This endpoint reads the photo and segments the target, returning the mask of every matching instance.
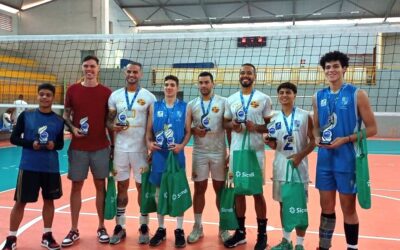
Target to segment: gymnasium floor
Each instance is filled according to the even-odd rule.
[[[400,141],[394,140],[381,140],[375,139],[369,141],[369,158],[372,187],[372,207],[369,211],[358,208],[360,220],[360,230],[359,249],[400,249],[400,231],[398,227],[400,220],[400,183],[396,175],[400,172]],[[127,210],[127,239],[116,246],[98,243],[96,238],[97,220],[95,206],[93,182],[89,179],[85,184],[82,196],[83,200],[79,224],[81,239],[70,249],[147,249],[151,247],[136,244],[138,233],[138,214],[139,209],[136,202],[137,192],[132,183],[129,191],[130,201]],[[8,234],[9,215],[13,204],[14,189],[21,149],[2,143],[0,150],[0,245]],[[17,249],[41,249],[40,244],[42,229],[41,213],[42,201],[37,203],[28,205],[18,233]],[[186,249],[225,249],[218,239],[218,213],[214,204],[215,197],[210,184],[206,196],[206,206],[203,216],[205,237],[195,244],[187,245]],[[266,149],[266,170],[267,182],[264,188],[264,195],[267,201],[268,211],[268,242],[271,246],[278,244],[282,236],[279,215],[279,204],[271,199],[272,187],[270,179],[272,173],[271,166],[273,155],[272,151]],[[53,230],[56,240],[60,243],[69,230],[70,226],[69,202],[70,182],[63,174],[63,184],[64,196],[55,203],[56,209]],[[315,249],[318,243],[318,231],[320,210],[318,193],[311,182],[309,192],[309,226],[305,241],[305,249]],[[247,228],[247,243],[235,249],[253,249],[257,233],[255,216],[252,197],[247,197],[247,203],[246,224]],[[335,233],[332,250],[345,249],[345,239],[343,231],[343,219],[337,202],[337,220]],[[173,231],[176,223],[176,219],[166,217],[167,241],[161,244],[157,249],[174,249]],[[186,235],[190,234],[193,224],[193,213],[191,209],[186,212],[184,227]],[[315,181],[315,167],[316,155],[314,151],[309,157],[311,181]],[[62,172],[66,172],[67,164],[66,147],[60,153],[61,166]],[[150,229],[153,234],[157,227],[156,214],[150,214]],[[115,225],[113,220],[105,223],[110,235]],[[191,163],[191,147],[186,147],[187,162]],[[189,163],[187,174],[191,172]],[[294,232],[291,239],[295,240]],[[193,182],[189,183],[193,189]]]

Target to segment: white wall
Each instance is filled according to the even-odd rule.
[[[131,27],[133,24],[131,20],[129,18],[121,9],[115,2],[115,0],[109,0],[109,20],[112,24],[112,33],[110,30],[110,34],[124,34],[133,32]]]
[[[12,32],[0,29],[0,35],[17,35],[18,33],[18,24],[19,20],[18,18],[18,14],[14,14],[0,10],[0,13],[8,16],[12,17]]]

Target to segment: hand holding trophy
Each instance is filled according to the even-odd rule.
[[[80,122],[80,128],[79,133],[86,136],[89,132],[89,128],[88,117],[83,117],[82,119],[81,117],[79,124]]]
[[[275,121],[271,121],[271,122],[267,124],[268,135],[267,139],[270,141],[275,141],[278,139],[275,136],[276,130],[275,125]]]
[[[239,108],[236,112],[236,119],[235,119],[237,123],[246,123],[247,120],[247,116],[245,110],[244,112],[243,106]]]
[[[45,130],[47,130],[47,126],[46,125],[41,127],[38,130],[38,141],[40,146],[46,146],[49,142],[49,135],[47,131]]]
[[[120,112],[117,117],[118,123],[117,121],[116,126],[120,127],[123,130],[125,130],[129,128],[129,123],[127,119],[126,111],[124,110]]]
[[[204,115],[201,118],[201,128],[205,129],[205,131],[211,131],[210,124],[210,118],[208,116]]]

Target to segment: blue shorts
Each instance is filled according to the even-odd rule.
[[[331,191],[336,190],[340,193],[345,194],[353,194],[357,193],[356,186],[355,177],[356,179],[355,173],[341,172],[334,171],[326,169],[317,168],[316,179],[316,188],[322,191]]]
[[[150,172],[149,181],[150,183],[158,187],[160,187],[162,175],[163,175],[163,172],[150,171],[152,172]]]

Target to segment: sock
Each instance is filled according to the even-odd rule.
[[[116,222],[117,225],[121,225],[122,228],[125,228],[126,220],[125,212],[126,208],[124,207],[117,207]]]
[[[336,217],[335,213],[331,214],[323,214],[322,212],[320,220],[319,235],[319,247],[324,249],[328,249],[331,247],[331,243],[334,230],[336,221]]]
[[[43,231],[44,234],[52,231],[52,229],[50,228],[44,228]]]
[[[237,217],[239,228],[239,230],[244,231],[245,231],[245,217]]]
[[[195,212],[194,217],[195,221],[195,225],[201,226],[202,224],[202,215],[201,213],[197,214]]]
[[[157,216],[159,227],[164,228],[165,228],[164,223],[164,216],[160,214],[157,214]]]
[[[296,238],[296,245],[300,245],[303,246],[304,242],[304,237],[298,236]]]
[[[177,219],[177,229],[183,229],[183,220],[184,220],[183,216],[178,216]]]
[[[347,247],[351,249],[358,249],[358,240],[359,228],[359,224],[350,224],[344,223],[344,227],[346,239]]]
[[[291,232],[287,232],[283,229],[282,228],[283,232],[283,236],[289,243],[291,240]]]
[[[258,234],[266,235],[264,234],[266,234],[267,220],[268,219],[258,219],[257,217],[257,225],[258,229],[257,230]]]
[[[141,214],[139,218],[139,221],[140,225],[144,225],[143,224],[147,225],[149,222],[149,218],[148,214]]]
[[[10,231],[9,234],[9,236],[17,236],[17,231]]]

